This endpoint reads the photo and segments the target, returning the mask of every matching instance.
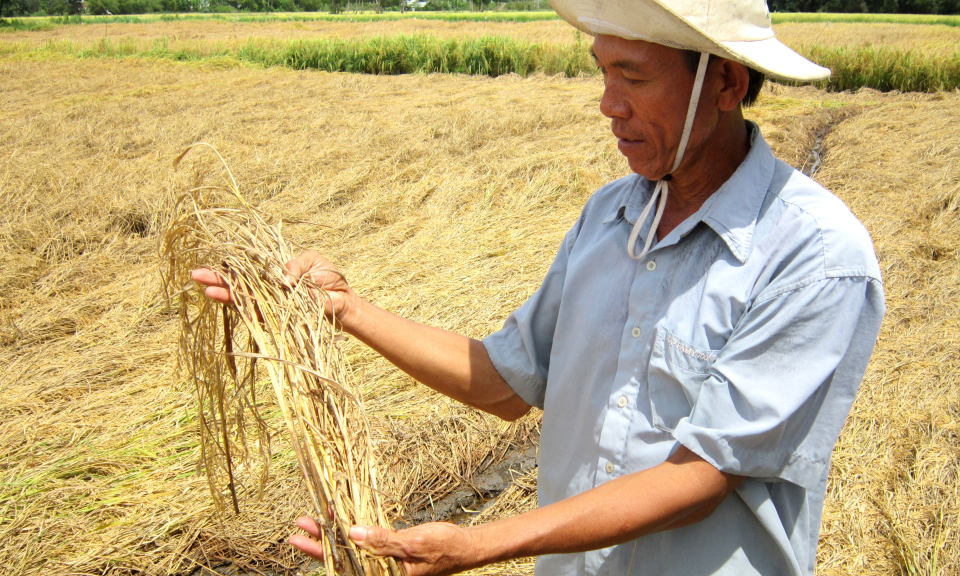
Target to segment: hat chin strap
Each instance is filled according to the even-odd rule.
[[[628,253],[634,260],[641,260],[646,256],[650,249],[666,205],[669,188],[668,182],[672,179],[672,172],[676,170],[682,161],[689,138],[696,112],[709,59],[709,53],[701,52],[700,58],[681,138],[674,162],[669,174],[658,181],[649,201],[634,225],[628,240]],[[635,253],[635,245],[642,226],[657,200],[659,194],[659,204],[652,224],[645,241],[644,246],[639,255]]]

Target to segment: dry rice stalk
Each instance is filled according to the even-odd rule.
[[[228,490],[234,511],[239,511],[238,498],[251,493],[244,480],[253,476],[259,480],[258,495],[266,482],[270,457],[270,433],[260,413],[270,408],[258,394],[258,374],[267,374],[287,428],[322,530],[326,573],[356,576],[402,575],[403,568],[395,559],[375,557],[354,546],[347,534],[353,524],[389,525],[382,511],[369,433],[358,389],[351,384],[349,368],[337,341],[336,325],[322,313],[328,295],[308,279],[290,280],[283,265],[295,255],[281,234],[281,222],[255,209],[243,199],[225,163],[229,187],[202,186],[198,184],[180,197],[160,248],[166,265],[165,283],[169,299],[177,298],[181,322],[180,363],[191,375],[200,400],[202,461],[214,500],[223,508],[222,486]],[[190,271],[201,266],[219,271],[230,287],[236,303],[224,306],[210,301],[190,278]]]

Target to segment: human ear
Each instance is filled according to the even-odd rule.
[[[726,112],[736,108],[746,95],[749,84],[749,73],[746,66],[737,62],[726,59],[718,59],[717,69],[721,82],[721,88],[717,96],[717,106],[719,110]]]

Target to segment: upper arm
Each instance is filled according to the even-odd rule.
[[[746,477],[721,471],[698,455],[681,444],[663,465],[675,467],[675,472],[687,481],[678,483],[679,486],[685,486],[690,493],[689,497],[695,499],[697,504],[690,509],[688,513],[676,517],[659,529],[668,530],[693,524],[709,517],[730,494],[744,481]]]
[[[728,495],[743,481],[745,477],[720,470],[697,454],[683,445],[679,445],[677,450],[666,460],[668,464],[682,468],[693,477],[704,500],[718,504]]]
[[[472,340],[470,354],[471,370],[478,381],[479,392],[475,406],[484,410],[507,421],[514,421],[525,415],[530,410],[531,405],[515,392],[500,375],[493,364],[483,343],[477,340]]]
[[[519,308],[508,317],[502,329],[488,336],[483,342],[492,365],[507,384],[529,405],[543,408],[549,364],[570,254],[583,222],[582,218],[567,234],[554,260],[538,290]]]

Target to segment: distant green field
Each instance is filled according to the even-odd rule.
[[[0,44],[0,53],[18,53],[40,58],[57,55],[81,58],[134,58],[216,62],[220,65],[253,65],[370,74],[447,73],[496,76],[512,73],[526,76],[537,72],[553,75],[579,76],[596,74],[596,68],[583,43],[536,43],[503,36],[443,39],[428,35],[418,34],[360,39],[310,39],[304,40],[258,39],[229,43],[207,42],[172,42],[165,38],[150,42],[127,40],[116,42],[104,38],[94,43],[76,43],[69,41],[52,41],[39,48],[16,43]],[[830,91],[856,90],[865,86],[883,91],[928,92],[960,88],[960,56],[934,56],[894,49],[809,46],[800,49],[801,53],[832,69],[832,78],[817,84]]]
[[[960,15],[895,14],[834,13],[771,13],[773,24],[788,23],[820,22],[851,23],[886,23],[960,26]]]
[[[222,65],[234,64],[372,74],[449,73],[495,76],[514,73],[526,76],[538,72],[550,75],[562,74],[570,77],[596,74],[596,66],[583,45],[568,43],[533,43],[502,36],[488,36],[460,39],[443,39],[428,35],[419,34],[346,40],[338,39],[285,40],[275,39],[251,39],[239,43],[171,42],[166,38],[150,42],[127,40],[115,42],[105,38],[89,45],[67,41],[50,41],[40,49],[21,51],[16,43],[0,44],[0,55],[18,53],[41,59],[53,56],[69,56],[79,58],[130,58],[184,61],[215,61]]]
[[[138,58],[186,61],[215,61],[225,64],[269,66],[374,74],[455,73],[496,76],[511,73],[526,75],[539,73],[575,76],[596,74],[596,69],[583,42],[529,39],[511,33],[513,27],[502,23],[547,20],[557,17],[554,12],[486,12],[480,13],[422,12],[377,14],[371,13],[331,15],[325,13],[148,15],[27,19],[0,22],[9,30],[55,27],[74,23],[99,24],[78,29],[68,41],[59,39],[60,33],[45,41],[41,33],[33,40],[21,37],[15,42],[0,42],[0,54],[26,54],[40,58],[56,55],[84,58]],[[848,45],[825,40],[811,44],[796,41],[791,45],[802,54],[832,69],[833,76],[818,85],[832,91],[856,90],[864,86],[884,91],[925,92],[960,89],[960,53],[957,49],[955,30],[926,28],[906,24],[898,28],[907,39],[896,44],[888,31],[880,35],[880,42]],[[148,23],[176,21],[238,22],[251,23],[248,29],[260,29],[256,22],[317,21],[346,23],[346,29],[365,29],[368,23],[418,19],[491,22],[489,34],[445,37],[419,32],[407,34],[392,31],[403,26],[379,26],[387,32],[362,38],[324,37],[316,38],[260,37],[253,33],[244,39],[197,39],[188,34],[185,39],[162,37],[154,39],[120,38],[107,39],[104,25],[121,22]],[[889,15],[774,14],[776,20],[787,22],[833,22],[829,18],[840,17],[850,28],[863,27],[863,21],[890,22]],[[958,23],[959,17],[907,16],[893,16],[917,24]],[[921,43],[920,37],[936,37],[937,50]]]
[[[207,14],[202,13],[125,15],[70,17],[32,17],[9,20],[0,19],[0,29],[48,29],[53,26],[84,23],[93,24],[116,23],[149,23],[161,21],[189,20],[193,21],[216,20],[236,22],[319,21],[342,22],[366,22],[408,19],[436,20],[454,22],[531,22],[559,19],[554,11],[518,12],[495,11],[477,12],[429,12],[389,12],[378,14],[371,12],[354,12],[335,15],[319,12],[263,13],[244,12]],[[772,13],[773,23],[829,22],[870,23],[936,24],[951,26],[960,26],[960,15],[869,14],[813,13]]]

